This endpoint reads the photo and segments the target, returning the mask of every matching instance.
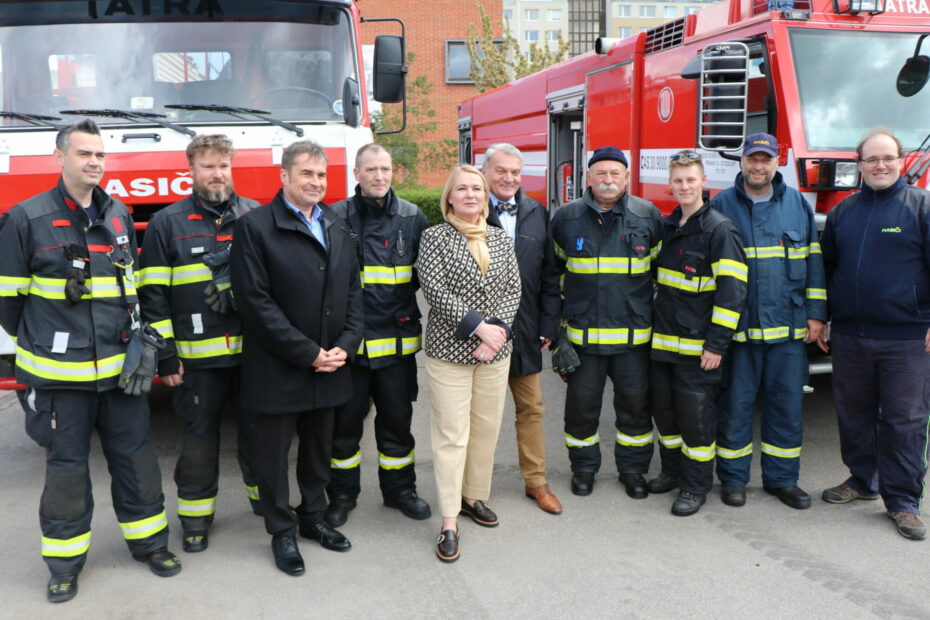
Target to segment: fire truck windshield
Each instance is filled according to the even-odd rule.
[[[917,147],[927,133],[927,111],[930,107],[930,87],[907,99],[896,91],[896,78],[900,68],[913,53],[920,33],[891,33],[887,32],[808,29],[791,29],[790,35],[808,151],[851,151],[866,132],[878,124],[892,129],[907,149]]]
[[[60,116],[59,111],[70,109],[111,109],[163,114],[165,120],[176,123],[257,122],[255,117],[232,119],[227,111],[204,109],[197,106],[234,106],[265,111],[274,119],[307,122],[343,122],[341,95],[346,77],[358,79],[351,16],[344,7],[329,6],[322,19],[318,6],[313,19],[281,21],[268,20],[134,21],[129,19],[69,24],[16,25],[0,27],[0,109],[13,113],[0,118],[0,129],[37,126],[24,115]],[[139,123],[116,117],[96,120],[107,125]],[[176,104],[184,109],[165,107]]]

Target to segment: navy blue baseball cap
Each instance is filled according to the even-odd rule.
[[[763,153],[772,157],[778,157],[778,144],[776,138],[770,134],[761,132],[747,136],[743,148],[742,155],[747,156],[757,153]]]
[[[623,152],[615,146],[604,146],[596,149],[592,155],[588,162],[588,166],[589,170],[594,163],[605,160],[610,160],[619,162],[628,167],[628,162]]]

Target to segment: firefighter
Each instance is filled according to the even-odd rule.
[[[812,210],[799,191],[786,185],[778,168],[779,150],[774,135],[758,133],[746,137],[735,185],[715,196],[710,205],[735,222],[743,240],[749,266],[747,300],[725,364],[718,423],[717,467],[723,502],[731,506],[744,506],[753,448],[753,413],[757,395],[762,394],[761,439],[763,489],[790,507],[801,510],[810,507],[810,496],[797,486],[802,438],[802,398],[808,370],[805,343],[816,341],[826,319],[826,292],[822,256]]]
[[[665,219],[662,244],[658,262],[650,377],[652,412],[659,435],[662,472],[648,483],[649,492],[666,492],[680,485],[680,491],[671,508],[672,515],[683,516],[695,514],[704,503],[713,485],[717,416],[717,399],[722,375],[721,361],[736,328],[746,295],[747,267],[741,239],[733,223],[703,202],[703,190],[706,180],[701,156],[697,152],[683,151],[672,156],[669,163],[669,187],[679,206]]]
[[[521,188],[523,154],[510,143],[492,144],[486,151],[482,171],[488,181],[490,206],[487,224],[503,228],[513,242],[520,270],[522,291],[520,305],[514,325],[514,351],[512,355],[508,382],[515,407],[515,422],[520,468],[525,484],[525,495],[536,502],[541,509],[552,514],[561,514],[562,505],[547,483],[543,421],[544,411],[540,379],[542,352],[548,350],[557,335],[560,303],[559,283],[551,239],[551,227],[549,213],[540,203],[525,195]]]
[[[98,187],[104,171],[104,146],[99,130],[91,120],[83,120],[58,132],[54,154],[62,173],[56,187],[14,206],[0,222],[0,325],[16,339],[16,379],[27,386],[25,424],[27,434],[46,450],[46,481],[40,504],[41,552],[52,574],[46,590],[49,602],[65,602],[77,595],[78,579],[90,549],[93,502],[88,466],[91,434],[96,427],[112,478],[111,495],[120,528],[134,558],[147,564],[155,575],[167,577],[181,572],[180,560],[167,549],[168,531],[158,462],[150,436],[149,411],[145,395],[154,377],[157,351],[164,344],[155,331],[140,322],[133,273],[136,244],[133,223],[127,208]]]
[[[571,488],[575,495],[590,495],[601,460],[598,427],[603,390],[608,375],[613,383],[616,420],[615,458],[620,480],[629,496],[639,500],[648,494],[643,474],[647,471],[654,447],[648,385],[654,263],[661,245],[662,217],[653,204],[626,192],[629,176],[626,155],[613,145],[597,148],[588,162],[589,185],[583,196],[556,211],[552,225],[557,263],[564,277],[562,317],[565,326],[553,354],[553,369],[567,379],[564,432],[573,474]]]
[[[327,489],[329,504],[324,518],[334,528],[344,524],[360,492],[361,442],[364,420],[373,403],[376,409],[375,434],[378,453],[378,475],[385,506],[398,509],[410,519],[424,520],[431,516],[430,506],[416,493],[415,441],[411,431],[413,406],[418,390],[415,354],[421,347],[420,312],[416,302],[417,278],[412,267],[417,257],[421,232],[428,226],[427,218],[417,206],[397,197],[391,187],[392,159],[387,150],[376,144],[368,144],[358,150],[353,173],[358,181],[354,195],[333,205],[333,210],[349,229],[361,267],[365,315],[364,341],[351,368],[353,396],[347,403],[336,408],[330,479]]]
[[[229,288],[228,258],[236,219],[259,204],[234,193],[232,177],[233,143],[225,135],[200,134],[185,149],[193,183],[192,195],[158,212],[150,221],[143,243],[139,276],[143,315],[165,338],[167,345],[160,357],[158,371],[165,384],[172,387],[173,405],[183,424],[182,447],[173,475],[178,488],[178,513],[183,529],[182,545],[185,552],[200,552],[208,548],[208,529],[214,518],[218,487],[221,414],[228,405],[238,421],[238,456],[246,491],[255,513],[259,512],[257,481],[252,466],[250,413],[239,410],[239,360],[242,347],[241,326]]]

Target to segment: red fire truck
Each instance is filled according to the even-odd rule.
[[[327,202],[342,199],[354,186],[348,163],[360,146],[372,140],[359,27],[362,19],[352,0],[4,0],[0,9],[0,211],[55,185],[59,170],[52,155],[57,128],[86,116],[100,124],[108,155],[103,189],[129,206],[140,230],[155,211],[190,194],[192,185],[184,150],[196,133],[226,133],[237,148],[235,180],[239,194],[268,202],[280,186],[278,170],[283,147],[306,136],[325,147],[329,160]],[[404,88],[403,36],[381,35],[375,42],[374,99],[386,102],[402,101]],[[0,353],[9,364],[15,346],[0,329]],[[0,378],[0,390],[18,387],[11,377]]]
[[[821,215],[859,185],[854,148],[859,138],[874,125],[888,125],[914,154],[905,163],[919,178],[926,169],[921,141],[929,130],[930,88],[919,90],[926,81],[930,58],[919,53],[924,36],[930,29],[928,0],[726,0],[625,39],[599,39],[595,50],[459,104],[460,161],[480,164],[489,144],[510,141],[525,153],[523,184],[528,194],[555,209],[583,192],[585,161],[595,148],[609,144],[623,148],[631,163],[630,192],[651,200],[665,213],[675,206],[667,189],[667,157],[678,150],[696,148],[704,154],[711,194],[731,185],[738,171],[737,153],[746,134],[764,130],[777,136],[780,146],[780,169],[789,184],[798,188]]]

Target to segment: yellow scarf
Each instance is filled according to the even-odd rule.
[[[487,233],[487,225],[485,215],[479,215],[479,219],[477,224],[471,224],[455,216],[451,209],[445,215],[445,219],[461,234],[467,238],[466,247],[478,265],[482,275],[485,276],[488,270],[490,263],[490,255],[486,241]]]

